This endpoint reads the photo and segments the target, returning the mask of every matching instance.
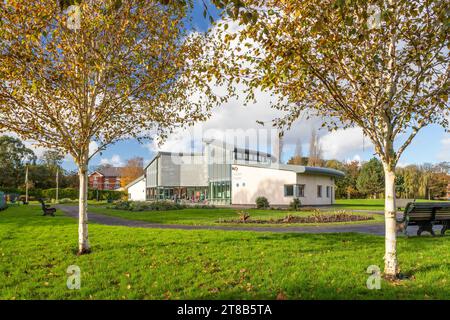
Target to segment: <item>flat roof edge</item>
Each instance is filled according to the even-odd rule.
[[[305,169],[305,173],[309,173],[326,175],[340,177],[344,177],[345,175],[345,173],[341,171],[334,169],[330,168],[318,167],[310,167],[306,166]]]
[[[320,167],[315,167],[295,165],[283,164],[276,164],[266,165],[246,163],[234,162],[233,165],[238,165],[258,168],[278,170],[289,171],[302,174],[311,174],[324,175],[336,177],[344,177],[345,173],[341,171],[335,169]]]

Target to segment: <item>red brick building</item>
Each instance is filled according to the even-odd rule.
[[[96,190],[118,190],[121,186],[121,182],[120,184],[122,168],[120,167],[107,167],[105,168],[99,169],[93,172],[89,176],[89,188]]]

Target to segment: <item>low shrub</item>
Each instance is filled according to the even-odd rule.
[[[131,202],[129,201],[124,201],[120,200],[115,202],[110,206],[108,206],[108,208],[120,210],[130,210],[131,204]]]
[[[194,204],[196,205],[188,206],[196,209],[215,209],[216,207],[215,205],[199,204]]]
[[[296,198],[294,198],[290,203],[289,208],[290,210],[294,210],[295,211],[299,210],[301,206],[301,202],[300,199]]]
[[[262,196],[261,196],[256,199],[256,207],[259,209],[266,209],[270,207],[269,202],[267,198]]]

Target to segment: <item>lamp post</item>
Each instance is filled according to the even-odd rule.
[[[56,177],[56,189],[55,202],[58,203],[59,199],[59,166],[57,166]]]
[[[26,193],[25,198],[25,202],[28,203],[28,165],[26,165],[25,181],[25,189]]]

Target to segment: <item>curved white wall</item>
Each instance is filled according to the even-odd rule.
[[[271,205],[287,205],[292,201],[292,197],[284,197],[284,184],[296,184],[297,179],[295,172],[268,168],[262,168],[238,165],[232,165],[232,204],[248,205],[249,204],[254,205],[257,197],[262,196],[266,197]]]
[[[263,168],[240,165],[232,165],[232,188],[232,204],[245,205],[254,205],[257,197],[262,196],[266,197],[271,205],[288,205],[292,201],[294,196],[284,196],[284,185],[297,184],[305,184],[304,197],[298,197],[303,205],[328,205],[332,204],[334,197],[334,179],[328,176],[307,174],[302,174],[291,171],[268,168]],[[317,185],[322,185],[322,197],[317,197]],[[330,192],[329,197],[327,197],[327,186],[330,187]]]

